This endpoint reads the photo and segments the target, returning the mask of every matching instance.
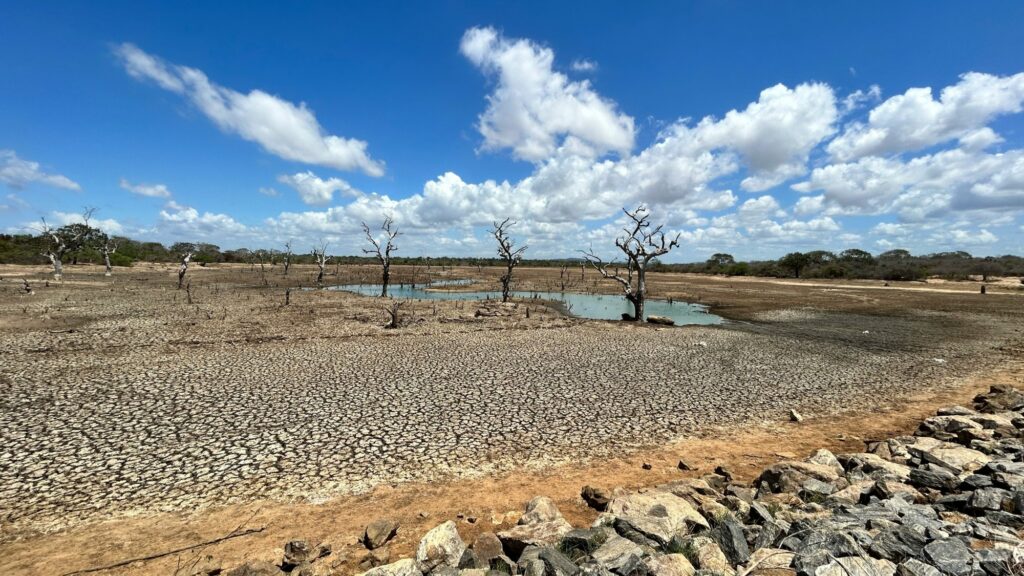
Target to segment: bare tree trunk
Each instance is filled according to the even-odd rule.
[[[318,275],[316,279],[316,284],[322,284],[324,276],[324,264],[322,261],[318,261]]]
[[[189,263],[193,255],[194,254],[190,252],[183,255],[181,264],[178,271],[178,284],[177,289],[181,289],[183,285],[184,278],[188,269]]]
[[[382,290],[381,297],[383,298],[387,297],[387,293],[390,280],[390,260],[389,260],[383,264],[382,277]]]
[[[61,259],[59,256],[51,252],[47,254],[50,260],[54,270],[54,280],[62,280],[63,267]]]
[[[110,256],[109,252],[105,251],[103,253],[105,268],[105,276],[110,277],[112,274],[112,268],[110,260]]]

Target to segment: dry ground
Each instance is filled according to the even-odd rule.
[[[396,515],[404,522],[394,552],[406,552],[426,528],[459,513],[479,519],[461,530],[493,529],[492,521],[536,494],[550,494],[580,522],[588,515],[575,497],[582,483],[637,486],[673,477],[675,460],[682,454],[705,470],[721,461],[748,473],[783,452],[804,452],[822,445],[855,448],[862,438],[910,429],[916,419],[939,403],[964,400],[993,379],[1021,383],[1023,293],[1009,281],[980,296],[977,282],[882,286],[880,282],[799,282],[656,274],[651,285],[657,295],[701,302],[734,321],[718,327],[653,328],[567,318],[532,301],[478,319],[474,302],[409,303],[401,330],[383,330],[384,314],[375,300],[338,292],[292,290],[290,306],[284,306],[284,288],[312,284],[313,267],[295,267],[287,280],[275,269],[223,266],[190,269],[192,299],[174,288],[173,267],[143,264],[105,279],[99,268],[70,266],[64,282],[45,285],[45,268],[0,266],[0,568],[3,573],[61,573],[173,548],[227,532],[258,508],[252,523],[270,526],[265,532],[209,551],[233,564],[245,556],[264,557],[291,536],[327,540],[354,565],[360,554],[352,543],[360,527],[377,515]],[[569,280],[556,269],[523,269],[519,288],[612,292],[615,287],[577,269]],[[434,270],[434,277],[471,277],[493,283],[495,269]],[[341,267],[330,284],[369,280],[371,269]],[[169,573],[175,559],[132,567],[122,573]],[[803,426],[784,424],[790,406],[812,416]],[[22,278],[28,278],[35,294],[23,294]]]

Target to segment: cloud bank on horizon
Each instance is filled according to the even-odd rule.
[[[452,168],[423,184],[421,191],[404,197],[358,190],[341,177],[316,172],[330,170],[384,177],[384,161],[371,157],[367,141],[328,133],[311,109],[258,89],[241,92],[221,85],[196,68],[171,63],[128,42],[114,47],[115,58],[129,76],[172,95],[199,112],[225,134],[251,142],[275,157],[304,165],[304,169],[269,177],[257,194],[279,197],[275,184],[291,189],[309,209],[283,211],[254,223],[176,203],[167,184],[118,181],[127,193],[168,201],[151,222],[133,227],[114,220],[103,221],[115,232],[173,240],[209,241],[223,245],[277,246],[290,239],[312,243],[321,238],[358,252],[361,221],[376,222],[388,213],[405,232],[404,253],[489,255],[492,250],[481,229],[509,216],[521,223],[513,233],[531,246],[531,256],[572,256],[577,248],[609,246],[619,229],[620,208],[643,203],[690,247],[689,260],[717,251],[777,255],[795,249],[859,247],[877,252],[898,246],[920,251],[953,250],[1009,251],[1024,233],[1024,149],[1010,147],[991,125],[1002,117],[1021,113],[1024,102],[1024,73],[1001,76],[966,70],[953,84],[940,88],[910,87],[885,98],[877,85],[843,94],[824,82],[766,86],[746,107],[666,123],[645,146],[640,122],[586,78],[604,68],[584,58],[560,64],[553,49],[532,39],[509,38],[490,26],[466,30],[458,50],[490,87],[476,121],[479,155],[506,155],[531,167],[524,178],[469,181]],[[18,191],[33,184],[80,192],[79,184],[7,149],[0,151],[0,181]],[[873,218],[873,227],[858,232],[847,228],[850,221]],[[784,191],[798,194],[796,201],[780,202]]]

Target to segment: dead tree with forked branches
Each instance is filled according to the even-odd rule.
[[[291,241],[285,242],[285,251],[283,254],[283,275],[286,276],[288,275],[292,253],[292,245]]]
[[[651,229],[649,209],[644,204],[632,211],[622,209],[631,222],[623,229],[625,234],[615,239],[615,244],[626,256],[627,274],[624,278],[618,271],[609,272],[607,264],[595,254],[592,247],[589,251],[581,251],[588,262],[605,278],[613,279],[621,285],[627,300],[633,304],[634,314],[628,319],[624,313],[624,319],[642,322],[644,318],[644,306],[646,298],[646,273],[649,262],[655,258],[666,254],[679,244],[679,234],[669,242],[662,230],[663,224]]]
[[[508,234],[508,229],[517,223],[507,218],[500,223],[494,221],[494,227],[490,232],[495,238],[498,244],[497,252],[500,258],[504,261],[506,269],[500,279],[502,287],[502,302],[507,302],[509,298],[511,290],[511,282],[514,268],[521,262],[523,253],[527,250],[528,246],[525,245],[515,249],[513,240]]]
[[[66,255],[75,253],[92,240],[98,231],[89,225],[89,221],[95,212],[95,208],[86,207],[82,214],[82,223],[69,224],[57,229],[52,228],[43,217],[41,227],[39,231],[41,235],[46,241],[46,247],[43,253],[50,261],[53,267],[54,280],[61,280],[63,273],[63,260]]]
[[[312,250],[312,254],[318,266],[318,275],[316,279],[317,285],[322,285],[324,274],[324,269],[330,259],[331,258],[325,254],[328,246],[327,242],[322,242],[320,248],[314,247]]]
[[[363,222],[362,227],[366,237],[372,248],[363,248],[364,254],[371,254],[375,255],[382,267],[382,283],[381,298],[387,297],[387,293],[390,279],[391,254],[398,249],[394,242],[395,239],[400,233],[394,225],[393,220],[391,216],[386,216],[381,229],[384,233],[383,237],[380,241],[375,238],[367,224]]]

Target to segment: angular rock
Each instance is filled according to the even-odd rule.
[[[663,316],[649,315],[647,318],[647,322],[653,324],[662,325],[666,325],[670,326],[675,325],[675,321],[671,318]]]
[[[310,546],[306,540],[293,540],[286,543],[284,547],[284,553],[283,564],[287,569],[305,562],[310,561],[316,558],[318,553],[314,547]]]
[[[412,559],[403,559],[391,564],[382,565],[371,569],[363,573],[362,576],[422,576],[423,572],[419,568],[416,561]]]
[[[760,548],[751,554],[747,564],[747,570],[759,570],[781,568],[789,568],[795,556],[793,552],[781,549],[773,548]]]
[[[557,507],[551,499],[543,496],[539,496],[534,498],[528,503],[525,511],[518,521],[518,525],[527,525],[553,521],[554,520],[562,519],[562,515]]]
[[[999,488],[982,488],[973,492],[969,503],[969,507],[975,510],[992,510],[994,511],[1003,509],[1003,502],[1010,503],[1010,492]]]
[[[810,463],[816,464],[829,467],[836,471],[838,475],[844,475],[844,469],[839,461],[831,451],[824,449],[819,449],[806,459]]]
[[[612,496],[607,490],[600,488],[587,485],[581,490],[581,496],[588,506],[598,511],[605,511],[609,502],[611,501]]]
[[[746,563],[750,556],[750,551],[741,525],[732,518],[727,517],[720,521],[710,533],[711,537],[715,540],[726,557],[733,566]]]
[[[696,570],[692,564],[684,554],[676,553],[657,556],[650,556],[643,561],[649,573],[655,576],[693,576]]]
[[[642,558],[645,552],[637,544],[619,536],[611,536],[597,550],[593,552],[592,557],[602,566],[613,572],[621,574],[627,572],[623,569],[636,565]]]
[[[279,576],[285,574],[278,567],[271,563],[264,561],[257,561],[244,564],[226,572],[225,576]]]
[[[590,555],[609,539],[605,528],[592,528],[590,529],[573,529],[564,536],[559,544],[559,549],[567,553],[570,557],[585,556]]]
[[[500,540],[493,532],[482,532],[474,540],[471,547],[477,558],[484,563],[489,565],[491,559],[503,554],[503,548]]]
[[[395,536],[399,527],[399,522],[393,519],[384,518],[376,520],[368,525],[364,532],[362,541],[365,547],[371,550],[382,546]]]
[[[901,563],[897,568],[897,576],[942,576],[942,573],[936,568],[917,559],[909,559]]]
[[[574,576],[579,573],[579,568],[567,557],[556,549],[549,547],[545,547],[540,550],[537,557],[543,562],[544,568],[543,576]]]
[[[941,491],[952,491],[959,485],[960,481],[958,477],[947,469],[934,465],[929,464],[919,468],[915,468],[910,471],[909,482],[916,487],[921,488],[929,488]]]
[[[629,523],[634,529],[662,545],[668,543],[674,535],[688,533],[693,526],[699,526],[705,529],[711,528],[706,519],[685,500],[669,492],[661,491],[653,491],[641,494],[638,493],[616,498],[609,503],[608,512]]]
[[[894,576],[897,566],[888,560],[859,557],[841,557],[834,560],[825,565],[818,567],[815,572],[815,576]]]
[[[417,550],[416,558],[420,571],[429,572],[438,567],[457,567],[466,547],[458,533],[456,525],[453,521],[447,521],[428,531],[422,539]]]
[[[849,472],[852,470],[858,469],[868,473],[878,472],[890,475],[905,481],[909,478],[911,470],[909,466],[889,461],[875,454],[867,453],[854,453],[836,456],[843,464],[845,469]]]
[[[727,576],[733,576],[735,571],[724,554],[715,541],[710,538],[703,536],[695,536],[689,541],[689,545],[692,550],[692,557],[696,561],[697,567],[702,570],[709,570],[713,572]]]
[[[513,559],[518,559],[527,546],[545,547],[557,544],[565,534],[572,530],[572,526],[562,518],[550,521],[516,526],[508,530],[498,532],[497,536],[501,541],[506,554]]]
[[[936,540],[925,546],[924,553],[929,562],[942,572],[951,576],[970,576],[975,561],[971,551],[964,542],[957,538],[950,538],[942,540]]]

